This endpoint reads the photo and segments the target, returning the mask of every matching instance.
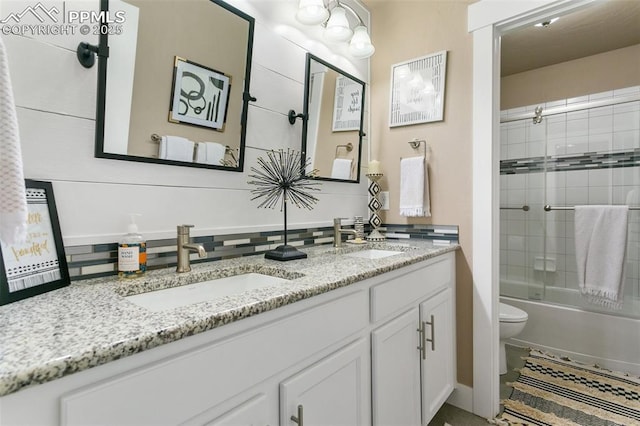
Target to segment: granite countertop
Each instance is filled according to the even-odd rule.
[[[369,243],[361,245],[347,244],[339,250],[327,245],[303,249],[308,255],[307,259],[282,262],[264,259],[261,255],[196,264],[190,273],[176,274],[173,268],[148,272],[145,277],[124,281],[111,277],[73,282],[70,286],[0,307],[0,396],[7,395],[25,387],[46,382],[224,325],[231,322],[267,311],[455,250],[460,246],[456,244],[442,246],[423,240],[401,240],[397,242]],[[290,279],[285,283],[160,312],[153,312],[129,302],[124,296],[237,274],[245,272],[255,272]],[[401,254],[379,259],[366,259],[342,255],[348,252],[371,248],[402,251]]]

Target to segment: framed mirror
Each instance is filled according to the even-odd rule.
[[[102,27],[99,50],[108,53],[108,58],[99,55],[95,156],[102,158],[234,171],[243,171],[248,101],[252,100],[249,91],[254,25],[254,18],[219,0],[158,1],[144,0],[101,0],[102,16],[115,19]]]
[[[365,84],[364,82],[307,52],[306,59],[306,68],[302,140],[302,150],[304,157],[311,160],[305,171],[305,175],[315,179],[355,183],[360,182],[360,166],[362,146]]]

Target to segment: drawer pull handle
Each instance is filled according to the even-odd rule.
[[[417,330],[419,333],[419,345],[417,348],[420,352],[421,356],[423,360],[426,360],[426,351],[425,330],[425,326],[423,322],[419,322],[419,327]]]
[[[298,405],[297,410],[297,416],[292,415],[291,418],[291,420],[300,426],[303,426],[303,407],[302,405]]]
[[[424,323],[427,325],[430,325],[431,331],[431,339],[425,339],[425,342],[430,342],[431,344],[431,350],[435,352],[435,324],[434,315],[430,315],[430,320],[432,321]]]

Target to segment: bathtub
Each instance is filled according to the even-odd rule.
[[[613,312],[586,304],[580,295],[578,290],[554,287],[543,287],[521,282],[500,280],[500,301],[517,307],[528,313],[529,318],[523,332],[508,342],[515,345],[541,349],[582,362],[599,365],[612,370],[626,372],[640,377],[640,300],[628,298],[624,301],[624,310]],[[554,301],[528,300],[526,298],[541,298],[543,291],[545,300]]]

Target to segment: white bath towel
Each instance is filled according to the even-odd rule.
[[[351,171],[353,160],[351,159],[334,159],[331,174],[331,178],[338,179],[351,179]]]
[[[162,136],[159,148],[159,158],[177,161],[189,162],[193,162],[194,151],[195,143],[185,138],[177,136]]]
[[[587,297],[589,302],[612,308],[620,308],[623,292],[625,255],[626,251],[628,206],[602,206],[575,206],[575,239],[578,282],[581,293]]]
[[[401,160],[400,173],[400,215],[408,217],[430,217],[430,203],[428,179],[428,175],[424,156],[417,157],[405,158]]]
[[[6,244],[14,244],[25,240],[27,227],[27,208],[24,176],[18,124],[8,64],[8,59],[3,41],[0,36],[0,183],[0,239]]]
[[[198,142],[196,149],[196,162],[206,164],[219,165],[223,165],[224,160],[225,156],[226,146],[219,143],[211,142]]]

